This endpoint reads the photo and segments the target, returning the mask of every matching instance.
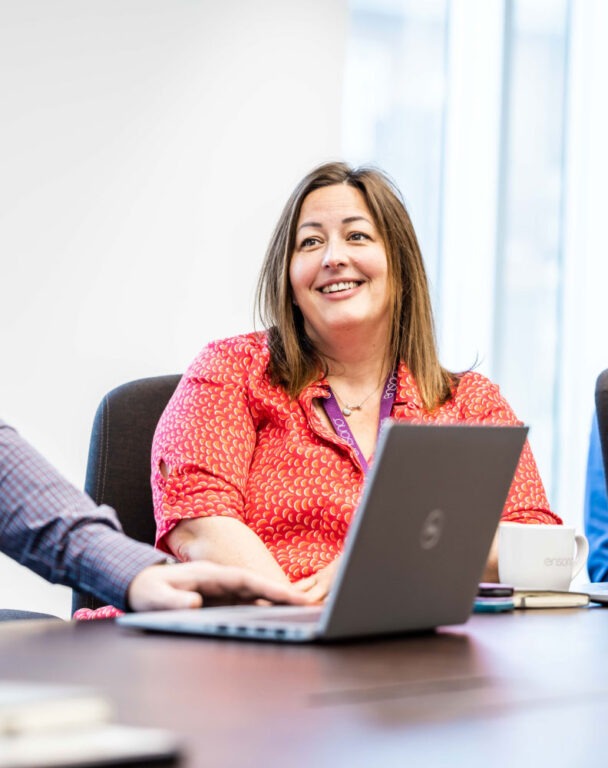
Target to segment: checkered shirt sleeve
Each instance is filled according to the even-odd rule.
[[[0,420],[0,551],[54,583],[59,583],[86,591],[122,609],[126,608],[126,593],[131,580],[145,567],[163,561],[167,556],[147,545],[130,539],[122,533],[114,510],[106,506],[97,507],[91,499],[68,482],[34,449],[7,424]]]

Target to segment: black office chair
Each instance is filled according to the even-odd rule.
[[[85,490],[97,504],[107,504],[116,510],[125,533],[134,539],[153,544],[155,539],[155,528],[150,480],[150,458],[152,441],[155,429],[161,415],[180,380],[181,375],[167,375],[132,381],[115,388],[104,397],[95,414],[89,450],[85,486]],[[80,608],[97,608],[103,604],[89,593],[73,591],[72,612]]]
[[[601,447],[606,477],[608,483],[608,368],[598,375],[596,382],[595,399]]]

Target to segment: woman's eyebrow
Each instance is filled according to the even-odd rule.
[[[304,222],[299,226],[297,231],[301,230],[302,228],[311,227],[315,228],[320,229],[322,228],[322,224],[318,222],[310,221],[306,222]]]
[[[370,224],[372,223],[365,217],[357,215],[358,216],[352,216],[342,219],[342,224],[346,224],[351,223],[357,221],[364,221]],[[323,225],[321,223],[313,221],[304,222],[299,226],[297,232],[303,228],[310,227],[314,228],[321,229]]]
[[[353,216],[343,219],[342,222],[344,224],[351,223],[357,221],[364,221],[371,224],[371,223],[366,217],[362,216]]]

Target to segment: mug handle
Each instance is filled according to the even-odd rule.
[[[580,534],[575,534],[576,550],[576,556],[573,563],[572,570],[572,579],[576,577],[586,563],[589,551],[589,547],[588,542],[585,536]]]

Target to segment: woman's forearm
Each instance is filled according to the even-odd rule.
[[[246,568],[266,577],[285,583],[289,581],[283,570],[258,536],[242,522],[233,518],[219,516],[182,520],[166,537],[166,543],[176,557],[182,561],[205,560],[219,564],[236,566]]]

